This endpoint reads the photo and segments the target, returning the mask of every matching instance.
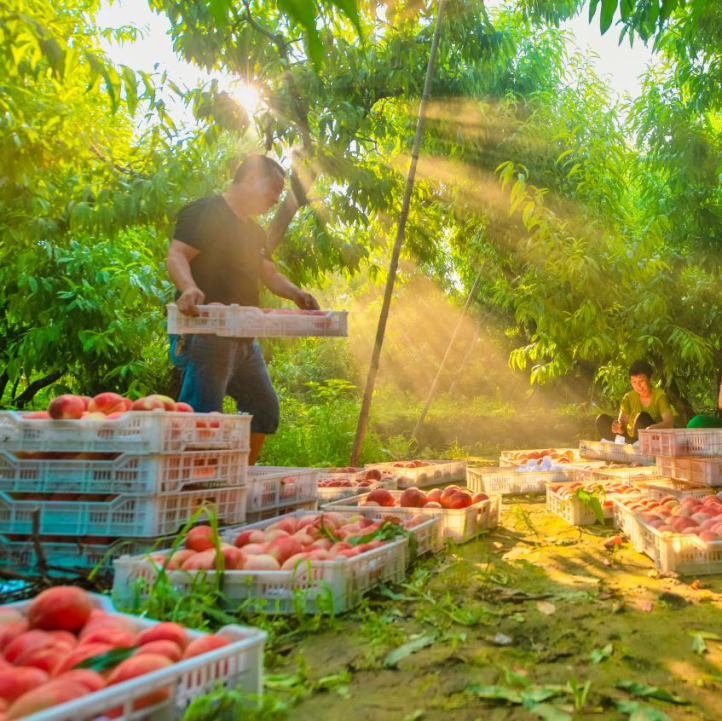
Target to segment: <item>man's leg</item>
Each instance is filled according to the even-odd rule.
[[[601,440],[614,441],[616,435],[612,430],[612,423],[616,420],[607,414],[600,414],[596,419],[596,425],[597,433]]]
[[[205,413],[214,411],[221,412],[224,398],[233,367],[233,339],[209,335],[187,335],[185,339],[185,344],[179,353],[177,343],[171,345],[171,358],[175,365],[183,369],[183,381],[179,401],[187,403],[197,412]]]
[[[265,441],[266,435],[275,433],[278,427],[280,412],[278,399],[274,389],[259,345],[256,341],[245,349],[245,353],[239,352],[239,358],[228,386],[228,394],[235,400],[239,411],[252,414],[251,433],[251,448],[249,459],[251,465],[255,464]]]
[[[655,421],[649,413],[642,411],[637,416],[634,422],[634,438],[628,442],[634,442],[639,439],[639,430],[647,428],[655,423]]]

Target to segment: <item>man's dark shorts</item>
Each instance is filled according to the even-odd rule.
[[[179,401],[187,403],[197,412],[222,411],[224,396],[228,395],[235,400],[239,412],[245,412],[253,415],[251,431],[255,433],[272,434],[277,430],[279,422],[279,404],[258,343],[249,339],[228,338],[211,335],[190,335],[170,336],[170,357],[174,365],[183,371],[183,383]]]

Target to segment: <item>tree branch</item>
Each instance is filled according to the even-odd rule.
[[[57,381],[62,375],[62,371],[54,371],[46,376],[30,383],[26,389],[18,397],[13,399],[13,403],[17,408],[22,409],[30,402],[39,391]]]

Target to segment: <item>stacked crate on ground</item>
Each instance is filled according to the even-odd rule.
[[[303,509],[312,510],[317,509],[318,497],[318,482],[319,470],[312,468],[303,468],[260,466],[252,466],[249,470],[247,512],[247,521],[254,522],[276,517],[280,513]]]
[[[257,612],[287,614],[299,612],[309,614],[327,613],[334,614],[342,613],[357,605],[366,593],[381,582],[394,583],[402,581],[411,557],[408,535],[401,535],[377,547],[353,557],[319,561],[301,561],[290,571],[254,571],[232,570],[224,572],[222,582],[224,596],[234,608],[241,604],[246,608]],[[157,578],[158,566],[147,556],[125,556],[115,561],[114,596],[122,601],[131,598],[139,589],[139,581],[147,590]],[[416,539],[418,553],[427,552],[436,546],[440,531],[438,518],[424,518],[419,516],[411,531]],[[214,581],[215,571],[168,571],[168,578],[176,589],[183,590],[195,582]],[[297,511],[271,520],[223,531],[222,540],[231,544],[239,532],[265,528],[286,518],[307,516],[305,512]],[[156,559],[167,554],[166,550],[153,553]]]
[[[574,448],[550,448],[545,449],[510,450],[500,452],[499,467],[518,466],[525,463],[532,458],[541,461],[549,455],[551,461],[562,463],[571,463],[580,460],[578,449]]]
[[[650,456],[674,457],[679,456],[722,456],[722,429],[645,429],[640,431],[640,452]]]
[[[344,311],[310,311],[283,309],[264,309],[234,305],[198,305],[198,315],[191,317],[179,312],[175,304],[171,304],[167,306],[168,312],[168,332],[172,334],[210,334],[227,337],[242,337],[255,338],[260,337],[347,336],[348,314]]]
[[[580,466],[575,466],[578,471],[575,479],[582,481],[606,481],[619,480],[629,485],[637,485],[638,482],[645,482],[663,478],[656,466],[630,466],[604,462],[604,464],[595,466],[595,462],[592,462],[589,469],[584,469]]]
[[[372,490],[376,488],[383,488],[389,490],[396,490],[398,483],[398,476],[387,472],[383,472],[380,479],[369,479],[367,475],[368,471],[363,469],[337,471],[331,472],[327,469],[321,469],[318,478],[318,499],[321,506],[334,501],[356,495],[367,490]]]
[[[12,562],[16,552],[27,559],[35,556],[28,543],[34,534],[44,543],[47,565],[73,567],[99,559],[119,539],[128,539],[148,549],[157,537],[177,532],[200,507],[214,504],[220,523],[237,523],[245,521],[247,463],[249,448],[250,416],[153,411],[125,413],[115,419],[87,420],[31,420],[16,412],[0,412],[0,532],[12,545],[0,555],[0,563]]]
[[[583,486],[578,483],[547,484],[546,495],[547,509],[567,522],[571,525],[580,526],[594,525],[598,520],[591,503],[591,499],[581,498],[577,491],[582,490],[594,495],[598,500],[601,507],[602,515],[605,519],[613,518],[614,514],[613,505],[615,499],[623,497],[628,499],[640,497],[642,493],[629,486],[624,485],[619,481],[592,481]]]
[[[431,460],[424,461],[375,463],[365,465],[366,469],[377,468],[384,471],[398,474],[398,488],[421,487],[446,484],[456,482],[466,482],[467,461]]]
[[[722,456],[701,457],[697,456],[684,457],[678,456],[657,456],[656,461],[656,466],[660,476],[716,487],[722,486]]]
[[[638,463],[642,465],[654,465],[654,458],[649,455],[645,455],[639,446],[621,443],[616,443],[609,441],[598,441],[584,440],[580,441],[579,452],[581,457],[596,460],[604,460],[630,464],[634,463]]]
[[[640,533],[640,527],[634,510],[624,504],[621,499],[618,498],[613,501],[613,518],[614,526],[620,530],[629,540],[635,550],[641,553],[644,549]]]
[[[125,719],[152,719],[156,721],[171,721],[182,717],[188,705],[195,699],[208,694],[220,687],[239,690],[248,697],[249,705],[257,704],[263,692],[263,656],[266,633],[256,628],[229,624],[217,631],[216,635],[228,640],[229,644],[203,654],[176,663],[163,669],[120,683],[24,717],[28,721],[62,721],[118,717]],[[96,609],[125,620],[139,632],[155,626],[159,622],[117,612],[108,598],[92,594],[91,599]],[[32,601],[24,601],[4,606],[26,613]],[[158,693],[161,700],[150,706],[143,706],[143,699],[154,692]],[[202,632],[186,629],[187,637],[192,640],[207,636]]]
[[[650,497],[658,500],[668,496],[672,496],[680,500],[686,497],[703,498],[713,492],[711,488],[705,485],[672,479],[655,477],[655,478],[635,482],[634,485],[645,497]]]
[[[373,506],[363,507],[369,494],[365,493],[327,504],[324,510],[346,513],[361,513],[366,516],[382,515],[398,517],[404,519],[420,514],[424,516],[440,516],[443,538],[451,539],[458,543],[464,543],[475,537],[481,532],[495,527],[499,524],[501,507],[501,495],[495,495],[462,509],[430,508],[409,508],[396,506],[384,507]],[[397,505],[403,491],[391,491],[394,500]]]
[[[475,493],[483,492],[489,494],[512,494],[545,493],[547,484],[551,482],[572,481],[574,477],[574,472],[571,468],[562,470],[522,472],[511,467],[489,467],[485,468],[468,468],[467,473],[467,485]]]

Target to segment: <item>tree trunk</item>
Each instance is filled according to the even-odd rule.
[[[683,396],[675,379],[674,378],[666,389],[670,400],[685,426],[688,422],[695,414],[695,412],[690,402]]]
[[[32,382],[28,386],[17,398],[13,399],[14,405],[19,409],[25,408],[32,400],[39,391],[57,381],[62,375],[62,371],[54,371],[44,377]]]

